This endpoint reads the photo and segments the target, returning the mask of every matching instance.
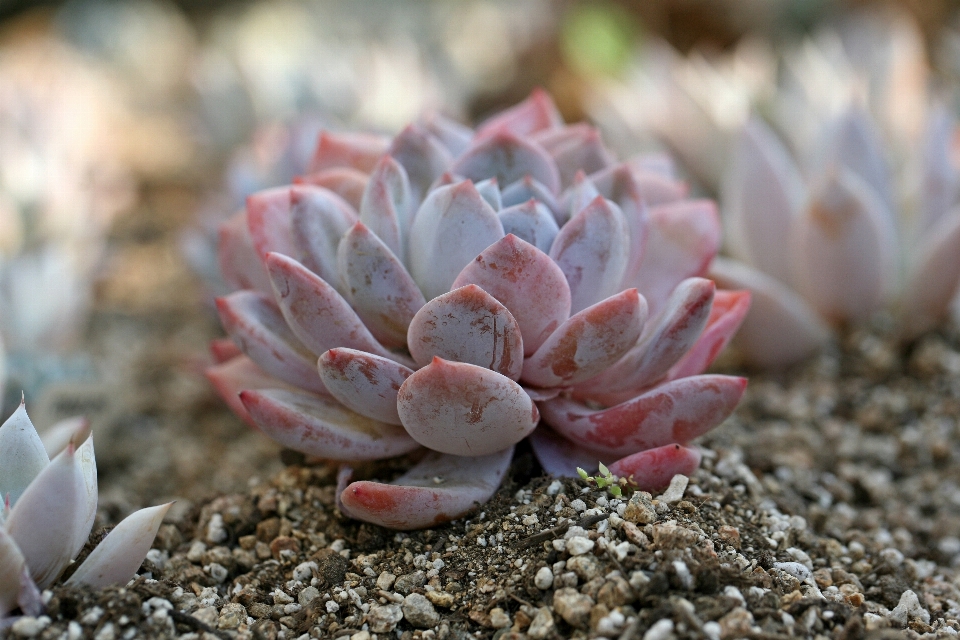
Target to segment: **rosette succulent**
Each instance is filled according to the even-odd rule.
[[[85,420],[75,419],[55,425],[42,442],[22,404],[0,428],[0,493],[4,501],[0,517],[0,619],[19,607],[25,614],[38,615],[40,608],[39,589],[47,588],[56,581],[85,545],[94,522],[98,498],[97,475],[92,435]],[[71,574],[66,583],[97,588],[113,584],[123,584],[133,577],[151,546],[163,517],[170,504],[138,510],[118,524]]]
[[[718,216],[711,202],[688,200],[663,158],[643,157],[617,163],[589,125],[566,126],[547,95],[538,91],[524,102],[492,118],[475,131],[433,114],[409,126],[392,140],[364,134],[321,133],[310,172],[291,185],[258,192],[221,230],[219,259],[225,278],[239,290],[218,300],[219,313],[231,340],[213,345],[219,362],[208,374],[233,410],[278,442],[311,456],[347,463],[414,454],[421,457],[408,472],[390,483],[350,480],[351,471],[344,465],[339,500],[346,515],[396,528],[418,528],[458,517],[492,496],[509,466],[514,446],[527,436],[546,471],[570,475],[604,461],[612,472],[649,489],[664,487],[675,473],[692,473],[700,454],[685,445],[726,418],[743,395],[744,378],[701,374],[736,331],[750,303],[746,292],[719,291],[704,277],[721,241]]]

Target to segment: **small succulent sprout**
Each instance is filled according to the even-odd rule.
[[[22,403],[0,428],[0,488],[3,492],[5,504],[0,523],[0,618],[19,607],[29,614],[35,590],[47,588],[57,580],[87,542],[96,515],[98,492],[93,438],[88,423],[82,419],[72,419],[55,426],[49,431],[51,460]],[[117,525],[76,570],[67,582],[71,584],[99,587],[124,583],[134,576],[150,547],[170,503],[136,512]],[[64,431],[70,434],[64,443]]]
[[[538,90],[526,101],[493,117],[475,133],[437,115],[407,128],[388,144],[368,137],[323,136],[314,159],[316,172],[296,185],[269,189],[249,197],[245,214],[250,240],[221,243],[226,281],[251,283],[220,299],[218,308],[235,350],[217,341],[209,377],[233,410],[277,442],[315,457],[347,463],[406,455],[417,461],[408,472],[389,482],[356,480],[344,465],[337,499],[344,514],[395,529],[421,528],[462,516],[494,494],[509,466],[514,445],[528,437],[547,471],[573,477],[578,465],[610,464],[597,480],[613,491],[622,488],[611,473],[651,490],[676,473],[691,473],[700,455],[683,445],[722,422],[738,403],[746,382],[739,377],[701,375],[736,331],[749,306],[749,293],[717,290],[704,276],[720,244],[720,221],[712,203],[685,199],[686,189],[664,172],[662,160],[618,162],[589,126],[565,126],[548,95]],[[325,176],[345,169],[365,177],[363,197],[350,203],[336,196]],[[239,238],[245,233],[230,219],[223,234]],[[264,291],[251,274],[267,273],[271,291]],[[308,214],[302,205],[307,182],[313,203]]]
[[[618,478],[601,462],[599,465],[599,475],[590,477],[584,469],[577,467],[577,473],[588,485],[592,485],[601,490],[605,489],[612,495],[619,498],[623,495],[623,488],[631,486],[631,481],[626,478]]]

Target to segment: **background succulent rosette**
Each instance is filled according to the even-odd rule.
[[[340,503],[347,515],[395,528],[419,528],[460,516],[490,497],[507,471],[515,444],[527,436],[547,472],[572,475],[577,467],[595,468],[599,460],[644,488],[664,487],[675,473],[692,473],[701,455],[686,444],[726,419],[742,396],[744,378],[702,374],[739,326],[750,303],[746,292],[719,291],[704,277],[720,244],[720,225],[713,202],[688,199],[667,158],[652,155],[618,163],[587,124],[565,125],[548,95],[536,91],[529,99],[493,117],[475,131],[437,115],[427,115],[391,139],[358,133],[322,133],[309,172],[290,185],[258,192],[220,230],[219,261],[224,276],[237,291],[217,301],[229,339],[215,343],[210,378],[235,412],[281,444],[309,455],[347,463],[425,452],[408,472],[389,483],[351,480],[346,463],[341,472]]]

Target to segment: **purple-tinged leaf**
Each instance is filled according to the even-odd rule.
[[[615,204],[598,196],[587,206],[562,227],[554,242],[549,254],[564,273],[571,292],[571,312],[576,313],[618,292],[628,265],[630,249],[629,231],[625,224],[623,214]]]
[[[676,180],[676,167],[673,159],[668,153],[654,152],[649,153],[643,153],[630,157],[627,161],[633,170],[645,173],[654,174],[669,180]]]
[[[13,610],[17,608],[20,589],[20,577],[25,567],[25,561],[23,555],[12,538],[0,524],[0,619],[7,615]]]
[[[400,388],[398,396],[398,409],[401,420],[408,433],[421,444],[433,450],[454,455],[483,456],[499,451],[520,441],[534,429],[539,419],[538,408],[518,383],[500,374],[479,366],[434,358],[432,362],[409,377]]]
[[[522,379],[524,383],[542,387],[576,384],[597,375],[622,357],[638,341],[647,315],[647,304],[635,289],[628,289],[596,304],[574,315],[558,328],[532,356],[524,361]]]
[[[359,210],[363,194],[369,178],[368,174],[351,168],[341,167],[321,171],[296,178],[293,181],[295,185],[309,185],[326,188],[339,196],[352,207],[355,211]]]
[[[128,516],[113,528],[70,577],[65,584],[98,589],[113,585],[124,585],[134,577],[151,547],[164,517],[172,503],[141,509]]]
[[[254,246],[252,237],[249,230],[246,211],[241,210],[220,225],[218,232],[218,262],[221,273],[229,286],[235,289],[254,289],[269,292],[269,280],[261,260]]]
[[[283,382],[265,373],[248,357],[242,355],[228,361],[208,368],[204,373],[232,411],[252,427],[257,428],[256,424],[249,415],[240,400],[239,395],[241,391],[266,389],[287,388]],[[296,388],[291,386],[291,390]]]
[[[411,124],[401,131],[393,141],[388,151],[389,155],[404,168],[409,181],[412,201],[420,203],[426,196],[431,185],[446,169],[451,163],[453,156],[440,139],[431,134],[427,128],[417,124]]]
[[[560,179],[557,167],[550,155],[540,146],[505,130],[500,130],[489,135],[477,137],[471,147],[453,162],[450,171],[475,181],[496,177],[500,184],[508,185],[529,175],[535,180],[541,183],[552,193],[556,194],[560,187]]]
[[[807,208],[798,219],[793,236],[792,257],[796,290],[824,317],[835,322],[863,320],[882,306],[889,295],[896,279],[896,231],[880,199],[862,179],[847,170],[838,174],[831,174],[826,181],[813,195]]]
[[[427,302],[417,313],[410,324],[407,339],[408,349],[415,362],[421,366],[426,366],[436,357],[460,363],[467,363],[493,370],[513,380],[518,380],[523,366],[523,343],[519,325],[507,308],[479,286],[471,284],[456,289]]]
[[[942,217],[926,235],[916,251],[916,262],[905,288],[901,305],[901,322],[907,337],[913,337],[937,325],[947,315],[950,305],[960,287],[960,209],[955,208],[946,216]]]
[[[560,128],[542,131],[532,136],[532,140],[541,145],[553,158],[557,165],[562,186],[571,185],[578,170],[590,174],[601,171],[616,162],[614,156],[603,144],[599,131],[585,122]]]
[[[456,275],[480,253],[489,246],[504,237],[502,225],[493,209],[485,202],[471,181],[466,181],[433,190],[420,208],[414,219],[410,236],[410,272],[427,299],[434,298],[449,291]]]
[[[795,292],[772,278],[741,263],[719,257],[713,263],[710,276],[721,288],[746,289],[751,292],[750,308],[735,339],[735,343],[752,363],[763,368],[773,368],[782,367],[799,361],[824,345],[830,336],[830,330],[812,308]]]
[[[475,183],[475,186],[481,196],[491,207],[495,212],[499,212],[503,207],[501,194],[498,183],[495,177]]]
[[[954,146],[956,123],[942,104],[937,104],[932,108],[922,150],[922,179],[920,195],[920,212],[916,227],[916,235],[922,238],[946,216],[954,207],[960,194],[960,170],[954,158]]]
[[[791,229],[801,209],[806,188],[798,168],[786,149],[771,129],[755,117],[745,126],[736,140],[731,165],[723,184],[723,203],[728,243],[734,256],[786,284],[791,283],[791,269],[789,251]]]
[[[28,568],[25,564],[21,571],[19,581],[20,592],[17,601],[22,612],[27,616],[38,617],[44,611],[44,604],[41,593],[29,572]],[[0,620],[0,629],[2,629],[3,620]]]
[[[719,219],[714,202],[705,200],[689,200],[653,207],[649,212],[649,236],[634,283],[648,300],[652,313],[659,313],[672,291],[686,278],[705,276],[720,246],[721,228]]]
[[[405,259],[407,242],[406,234],[410,226],[414,204],[413,197],[407,175],[402,165],[389,156],[384,156],[376,165],[370,177],[360,210],[360,219],[393,253],[402,263]]]
[[[276,252],[296,258],[299,252],[293,236],[291,212],[290,186],[285,186],[264,190],[248,196],[246,203],[248,229],[252,238],[254,247],[261,259],[269,252]]]
[[[717,375],[701,375],[672,381],[659,386],[633,399],[603,410],[595,410],[575,400],[561,397],[539,403],[543,420],[561,435],[581,445],[611,456],[621,456],[674,443],[687,443],[718,425],[731,414],[743,394],[746,384],[746,378]]]
[[[506,234],[511,234],[535,246],[544,253],[549,252],[559,230],[553,214],[547,206],[535,200],[531,199],[525,203],[511,206],[501,210],[498,214]]]
[[[284,446],[311,456],[333,460],[351,461],[374,460],[406,454],[420,447],[400,426],[380,422],[355,413],[331,398],[302,392],[268,389],[259,391],[243,391],[240,397],[250,416],[267,436]]]
[[[435,526],[463,516],[490,499],[499,486],[509,467],[514,447],[509,448],[489,455],[477,457],[461,457],[431,452],[405,474],[388,484],[370,481],[357,481],[348,486],[339,494],[343,511],[352,518],[399,530],[409,530]]]
[[[27,487],[49,463],[49,459],[40,437],[27,414],[24,403],[22,400],[19,407],[0,427],[0,502],[8,498],[13,506]]]
[[[370,172],[377,161],[387,150],[390,142],[388,137],[364,133],[335,133],[327,131],[322,131],[319,136],[317,148],[308,171],[312,173],[325,169],[341,167],[349,167],[365,172]]]
[[[469,146],[473,133],[471,129],[437,112],[425,114],[420,120],[420,124],[445,147],[452,157],[458,156]]]
[[[555,194],[544,185],[528,175],[504,187],[501,193],[502,208],[522,204],[533,199],[547,207],[557,219],[559,210]]]
[[[670,369],[690,350],[702,333],[710,314],[715,287],[712,281],[700,278],[691,278],[683,282],[674,290],[665,308],[645,330],[639,342],[619,361],[594,378],[587,381],[577,389],[577,395],[608,404],[613,404],[635,395],[664,377]]]
[[[403,358],[388,351],[376,340],[348,303],[332,286],[297,262],[283,255],[270,253],[265,261],[282,315],[293,334],[314,354],[321,354],[331,348],[344,347],[357,349],[399,361]]]
[[[337,252],[340,278],[344,285],[346,295],[353,308],[374,337],[387,347],[401,347],[406,344],[407,330],[412,319],[425,302],[423,295],[415,282],[395,255],[380,239],[361,223],[357,223],[344,237]]]
[[[698,339],[683,358],[672,367],[666,376],[670,380],[696,375],[704,372],[728,344],[743,322],[750,307],[751,295],[749,291],[738,291],[716,290],[714,296],[710,314],[706,326]]]
[[[320,375],[331,395],[348,408],[361,415],[382,422],[395,425],[401,424],[397,408],[397,394],[400,386],[414,371],[388,359],[352,349],[341,348],[328,350],[320,357],[318,365]]]
[[[583,172],[579,172],[575,175],[572,185],[561,194],[559,202],[559,216],[558,221],[561,225],[566,223],[569,219],[584,209],[599,196],[601,195],[591,180]]]
[[[581,468],[588,471],[592,471],[598,469],[598,463],[610,458],[607,454],[594,451],[589,448],[575,443],[559,435],[543,423],[531,434],[529,441],[538,460],[546,473],[557,477],[578,477],[577,469]]]
[[[295,186],[290,188],[292,233],[297,250],[295,254],[288,254],[290,258],[301,259],[305,266],[326,281],[340,287],[336,259],[336,251],[342,236],[357,220],[357,214],[348,203],[331,191],[320,187],[304,186]]]
[[[570,291],[563,273],[558,266],[549,256],[532,245],[512,235],[508,235],[486,249],[466,266],[456,278],[452,286],[456,288],[471,284],[476,284],[507,307],[519,325],[524,342],[524,355],[532,355],[554,330],[570,316]]]
[[[209,348],[212,356],[216,364],[222,363],[232,359],[242,354],[242,352],[230,338],[219,338],[211,341]]]
[[[314,356],[293,334],[277,306],[266,295],[251,291],[239,291],[217,300],[217,307],[224,327],[239,348],[266,373],[292,385],[320,393],[325,392],[315,368]]]
[[[628,230],[629,244],[629,257],[622,282],[622,288],[628,288],[635,285],[637,272],[640,268],[648,240],[649,230],[648,209],[655,202],[643,190],[637,179],[637,173],[626,162],[611,167],[599,173],[591,175],[588,179],[604,198],[613,202],[618,206]],[[574,216],[579,211],[571,211]]]
[[[551,399],[557,397],[563,390],[561,387],[545,388],[523,387],[526,394],[535,402]]]
[[[608,465],[608,469],[613,475],[627,479],[640,490],[655,493],[662,491],[668,487],[673,477],[678,474],[690,477],[699,466],[702,457],[699,451],[676,444],[670,444],[643,451],[627,456]]]
[[[93,440],[89,425],[83,424],[77,429],[71,444],[83,443],[76,447],[76,454],[84,487],[80,490],[74,527],[75,536],[70,551],[70,558],[76,557],[87,541],[95,520],[98,503],[98,488],[97,471]]]
[[[509,131],[518,136],[524,136],[533,134],[543,130],[561,128],[564,124],[563,119],[548,93],[537,87],[526,100],[512,107],[502,111],[481,124],[476,133],[476,138],[482,138],[504,130]]]
[[[854,104],[838,119],[826,134],[825,157],[820,166],[848,169],[861,178],[879,198],[881,205],[880,210],[892,225],[895,208],[891,174],[886,162],[883,145],[879,134],[865,109]]]

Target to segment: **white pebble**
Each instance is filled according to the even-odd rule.
[[[566,541],[566,548],[567,552],[574,556],[582,555],[587,553],[593,549],[595,545],[594,541],[588,538],[577,536]]]
[[[562,488],[562,483],[558,480],[554,480],[548,487],[546,493],[552,496],[558,494]]]
[[[537,588],[541,590],[547,590],[552,586],[553,580],[553,573],[549,567],[543,567],[536,573],[534,581]]]
[[[773,562],[774,567],[792,575],[803,582],[813,574],[805,565],[799,562]]]
[[[586,503],[581,499],[578,498],[571,501],[570,506],[578,512],[584,512],[587,508]]]
[[[643,640],[666,640],[672,637],[674,626],[673,621],[667,618],[658,621],[650,627],[643,637]]]
[[[682,499],[690,478],[681,474],[673,475],[669,486],[660,498],[661,501],[670,504],[678,502]]]

